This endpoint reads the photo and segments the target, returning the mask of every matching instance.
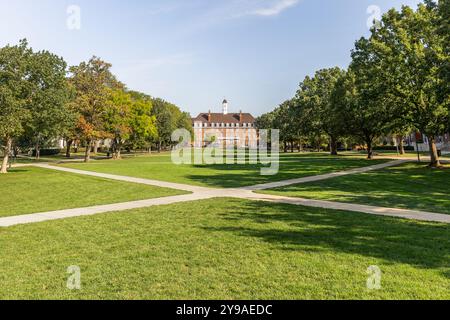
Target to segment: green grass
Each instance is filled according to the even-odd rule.
[[[92,162],[88,164],[65,164],[64,166],[72,168],[144,178],[203,186],[227,188],[249,186],[269,182],[321,174],[381,163],[388,160],[367,161],[360,156],[351,155],[351,156],[332,157],[325,154],[282,154],[280,160],[280,172],[273,176],[263,176],[259,173],[262,165],[176,165],[172,163],[170,154],[166,154],[128,158],[120,161],[107,160]]]
[[[450,165],[442,169],[430,169],[425,164],[409,163],[404,165],[366,173],[335,178],[328,180],[285,187],[261,192],[264,193],[295,197],[299,197],[351,203],[365,204],[378,206],[413,209],[441,213],[450,214]]]
[[[182,194],[183,192],[174,190],[97,178],[31,167],[23,167],[11,170],[7,175],[0,175],[0,217],[10,216],[49,211],[105,204],[116,203]]]
[[[450,225],[419,222],[360,214],[279,204],[260,203],[234,199],[215,199],[199,202],[180,204],[12,227],[0,230],[0,299],[450,299]],[[383,271],[381,290],[369,291],[366,286],[367,268],[374,264]],[[66,288],[67,268],[73,265],[81,267],[81,291],[71,291]]]

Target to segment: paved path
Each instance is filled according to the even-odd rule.
[[[290,180],[237,189],[218,189],[199,187],[181,184],[100,173],[52,166],[45,164],[37,164],[33,165],[42,168],[98,177],[175,189],[192,192],[192,194],[161,198],[113,204],[40,213],[10,217],[0,218],[0,227],[8,227],[16,225],[32,223],[112,212],[124,211],[134,209],[185,202],[225,197],[277,203],[283,203],[302,206],[364,213],[381,216],[386,216],[433,222],[450,223],[450,215],[440,214],[413,210],[379,207],[355,204],[287,197],[273,195],[257,194],[253,191],[333,178],[335,177],[371,171],[398,165],[409,160],[400,160],[383,164],[324,175]]]
[[[80,208],[40,213],[0,218],[0,227],[8,227],[16,225],[34,223],[83,216],[89,216],[103,213],[123,211],[162,205],[206,199],[210,199],[210,195],[203,195],[199,193],[192,194],[161,198],[130,202],[96,206],[84,208]]]
[[[209,188],[194,186],[183,184],[166,182],[157,180],[144,179],[110,174],[101,173],[89,171],[80,170],[54,166],[46,164],[36,164],[33,166],[47,169],[60,171],[77,174],[98,177],[114,180],[129,182],[133,183],[142,184],[160,187],[167,188],[191,192],[204,192],[210,190]]]
[[[433,222],[450,223],[450,215],[406,209],[389,208],[355,204],[316,200],[269,195],[251,193],[251,195],[247,195],[244,197],[239,197],[244,199],[270,202],[277,203],[281,203],[311,207],[347,211],[365,213],[373,215],[395,217],[423,221]]]
[[[342,176],[357,174],[371,171],[383,169],[389,167],[397,166],[407,162],[411,162],[413,160],[397,160],[381,164],[365,167],[357,168],[349,170],[321,175],[312,176],[289,180],[264,184],[241,188],[244,190],[249,190],[253,191],[270,189],[292,185],[305,183],[318,181],[325,180]]]

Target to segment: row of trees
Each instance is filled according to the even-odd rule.
[[[327,140],[332,154],[337,155],[339,142],[352,141],[366,146],[369,158],[373,158],[373,145],[377,138],[386,135],[392,135],[398,137],[400,144],[408,133],[419,131],[427,136],[430,144],[431,166],[440,166],[436,143],[436,138],[450,130],[450,104],[449,77],[450,73],[449,38],[450,9],[448,0],[435,1],[427,0],[415,10],[405,6],[399,11],[392,9],[383,16],[381,22],[375,24],[371,31],[371,37],[358,40],[352,53],[352,61],[347,71],[336,68],[319,70],[313,77],[306,77],[301,84],[294,98],[281,104],[276,110],[259,118],[257,122],[260,127],[271,127],[280,129],[281,139],[293,148],[295,142],[299,147],[306,143],[310,145],[319,145]]]
[[[114,159],[120,159],[122,148],[151,150],[152,145],[160,149],[170,143],[171,133],[177,128],[185,128],[191,131],[190,115],[182,112],[178,107],[161,99],[153,98],[142,93],[128,90],[111,72],[111,65],[96,57],[87,62],[69,68],[63,59],[47,51],[34,52],[28,45],[27,40],[22,40],[19,45],[0,48],[0,140],[3,156],[1,172],[6,174],[9,155],[14,151],[34,149],[35,155],[39,159],[41,149],[53,143],[58,139],[64,138],[67,143],[67,156],[70,157],[71,146],[76,143],[86,146],[85,161],[89,161],[93,150],[100,140],[110,140],[110,151]]]

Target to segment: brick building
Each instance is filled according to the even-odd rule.
[[[192,120],[195,139],[193,144],[197,148],[205,147],[212,144],[219,146],[221,145],[229,147],[237,146],[241,148],[248,147],[256,147],[258,139],[257,130],[255,126],[255,119],[251,114],[242,112],[236,113],[228,113],[228,101],[224,100],[222,104],[222,113],[211,113],[211,110],[207,113],[202,113]]]

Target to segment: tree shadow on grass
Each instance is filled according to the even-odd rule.
[[[194,165],[193,167],[200,170],[207,169],[207,174],[195,174],[187,175],[186,178],[193,181],[215,187],[241,187],[286,180],[318,175],[372,165],[376,163],[358,159],[354,160],[329,158],[299,159],[282,159],[280,161],[280,168],[277,174],[270,176],[265,176],[261,175],[261,168],[270,166],[268,165],[232,164]]]
[[[340,177],[329,180],[277,188],[272,190],[277,194],[292,196],[318,198],[335,201],[373,205],[379,206],[412,209],[450,214],[450,196],[447,191],[450,187],[450,177],[449,172],[436,172],[424,167],[408,164],[402,166],[350,176]]]
[[[257,238],[274,246],[281,250],[298,251],[333,251],[381,259],[391,264],[400,263],[423,268],[439,268],[446,277],[450,278],[450,225],[427,223],[392,218],[369,216],[371,215],[280,204],[264,203],[263,207],[260,202],[241,201],[237,202],[230,200],[230,207],[226,214],[220,215],[219,226],[213,227],[204,227],[206,231],[221,232],[229,232],[239,236]]]

